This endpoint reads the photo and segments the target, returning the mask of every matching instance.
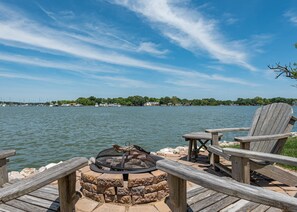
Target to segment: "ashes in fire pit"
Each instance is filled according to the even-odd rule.
[[[113,145],[113,147],[102,151],[98,154],[95,160],[95,164],[90,165],[91,170],[101,173],[114,173],[121,174],[138,173],[142,173],[156,170],[156,162],[160,157],[151,154],[139,146],[135,145],[128,146],[122,147],[117,145]]]

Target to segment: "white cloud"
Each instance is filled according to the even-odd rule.
[[[207,52],[212,57],[226,64],[235,64],[246,68],[249,70],[254,71],[257,69],[248,62],[248,55],[243,51],[244,47],[238,48],[238,46],[233,46],[231,42],[227,42],[226,40],[217,29],[218,27],[213,20],[209,20],[204,17],[198,11],[194,11],[184,6],[180,1],[164,0],[136,1],[128,0],[116,0],[115,2],[145,17],[167,37],[184,48],[195,53],[202,50]]]
[[[208,80],[221,81],[235,83],[245,85],[249,85],[249,83],[244,81],[226,77],[219,77],[185,69],[180,68],[138,59],[134,57],[124,55],[109,49],[98,48],[98,46],[90,45],[90,41],[82,36],[80,37],[74,35],[69,32],[64,32],[59,29],[55,29],[44,26],[27,18],[23,15],[21,19],[18,14],[0,4],[0,13],[4,11],[2,19],[0,15],[0,43],[17,47],[49,51],[53,54],[76,57],[82,60],[92,61],[100,64],[111,64],[116,70],[118,66],[132,67],[138,69],[143,69],[158,72],[171,77],[192,78]],[[169,13],[169,16],[165,15],[166,20],[173,15],[173,19],[172,25],[174,26],[178,23],[181,28],[182,23],[186,25],[181,34],[185,34],[189,30],[188,34],[184,37],[186,42],[182,45],[189,46],[193,38],[203,38],[208,36],[209,31],[213,27],[211,23],[207,22],[207,29],[203,29],[202,35],[198,29],[198,37],[193,37],[195,32],[190,29],[193,20],[184,20],[181,13],[181,19],[173,14]],[[74,70],[81,70],[88,71],[89,66],[83,68],[75,64],[67,64],[59,62],[57,64],[53,64],[55,61],[48,62],[38,59],[28,61],[23,57],[16,57],[15,59],[2,55],[2,60],[13,61],[25,64],[43,66],[63,69],[74,68]],[[142,44],[142,51],[153,52],[156,54],[161,54],[163,50],[159,50],[155,44],[150,43]],[[217,43],[206,42],[202,40],[193,44],[197,46],[202,46],[211,47]],[[219,46],[215,47],[216,51],[221,48],[223,52],[230,52],[230,57],[238,52],[227,50]],[[137,86],[144,83],[130,79],[129,83]],[[233,60],[242,63],[245,61],[238,60],[242,57],[240,55]],[[176,33],[177,41],[182,41],[182,36]],[[165,7],[165,14],[170,8]],[[156,14],[156,17],[161,16],[162,18],[162,14]],[[121,80],[115,76],[114,79]],[[160,7],[164,7],[164,2]],[[218,51],[220,56],[222,52]],[[202,19],[202,27],[204,22]],[[172,33],[171,37],[175,36]]]
[[[158,45],[151,42],[141,42],[138,48],[139,53],[140,52],[145,52],[155,55],[160,55],[160,56],[164,55],[168,53],[168,50],[160,50],[158,49]]]
[[[19,79],[29,80],[38,81],[53,83],[58,84],[63,84],[70,83],[70,81],[68,80],[55,79],[46,77],[39,77],[31,75],[25,74],[16,73],[6,72],[1,71],[0,74],[0,78],[4,78]]]
[[[293,24],[297,26],[297,17],[296,12],[294,12],[291,10],[290,10],[285,13],[284,14],[285,17],[288,18],[289,21]]]

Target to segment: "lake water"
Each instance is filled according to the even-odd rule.
[[[78,156],[82,156],[87,157],[96,156],[98,152],[115,144],[125,145],[126,144],[136,144],[141,146],[148,151],[156,151],[162,148],[168,147],[185,146],[187,144],[181,136],[187,132],[200,131],[209,128],[236,127],[249,127],[254,113],[258,107],[248,106],[219,106],[215,107],[207,106],[199,106],[195,107],[120,107],[112,108],[78,107],[0,107],[0,150],[9,149],[16,149],[18,155],[10,158],[9,170],[20,170],[26,167],[40,167],[52,162],[56,162]],[[223,136],[223,140],[232,140],[234,134],[229,133]],[[296,116],[297,107],[294,107],[295,115]],[[296,126],[293,131],[297,131]]]

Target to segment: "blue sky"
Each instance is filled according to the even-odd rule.
[[[136,95],[155,97],[170,96],[174,95],[183,98],[198,98],[235,99],[239,97],[248,98],[258,96],[270,98],[279,96],[297,98],[297,89],[291,86],[295,81],[284,78],[274,80],[275,74],[266,67],[277,62],[284,64],[296,61],[297,50],[293,47],[297,39],[297,4],[295,0],[279,1],[257,0],[245,1],[231,0],[227,1],[153,0],[148,1],[124,0],[90,0],[86,1],[72,0],[55,1],[51,0],[35,1],[12,0],[8,1],[0,0],[0,100],[31,101],[44,101],[60,99],[75,99],[81,96],[114,97]]]

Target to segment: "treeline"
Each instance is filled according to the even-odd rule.
[[[126,98],[121,97],[115,98],[98,98],[91,96],[87,98],[81,97],[75,100],[64,100],[54,101],[50,103],[61,105],[64,104],[78,104],[86,106],[91,106],[97,104],[118,104],[124,106],[142,106],[148,102],[156,102],[161,105],[172,106],[207,106],[230,105],[246,105],[251,106],[260,105],[264,105],[272,103],[281,102],[287,103],[291,105],[297,104],[297,99],[291,98],[284,98],[280,97],[272,98],[264,98],[260,97],[250,98],[239,98],[236,100],[217,100],[213,98],[195,99],[190,100],[186,99],[182,99],[175,96],[171,97],[165,96],[167,97],[155,98],[144,96],[145,97],[139,96],[130,96]]]

